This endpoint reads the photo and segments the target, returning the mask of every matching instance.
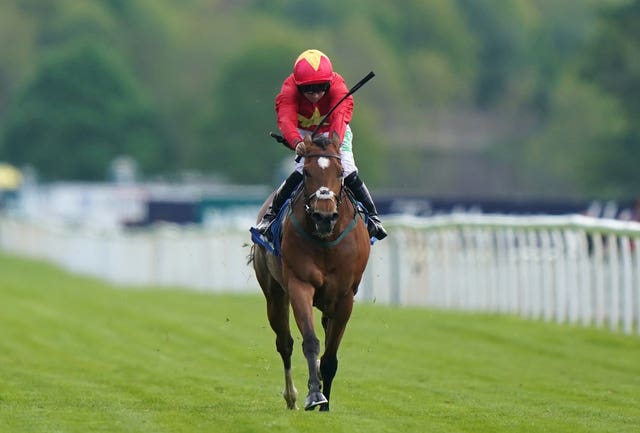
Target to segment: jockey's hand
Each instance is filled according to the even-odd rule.
[[[305,150],[305,145],[303,141],[301,141],[296,145],[295,149],[295,152],[297,156],[304,156]]]

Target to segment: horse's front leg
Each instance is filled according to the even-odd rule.
[[[297,390],[294,385],[292,375],[290,364],[287,368],[285,365],[285,387],[283,391],[283,396],[286,402],[289,409],[297,409],[296,403],[298,394]]]
[[[290,332],[289,321],[289,300],[285,292],[278,286],[273,286],[272,290],[266,290],[265,294],[267,301],[267,312],[269,321],[272,328],[276,335],[276,347],[281,356],[284,368],[285,382],[285,387],[283,391],[283,396],[289,409],[297,409],[296,402],[298,393],[294,385],[292,376],[291,361],[293,346],[293,339]]]
[[[337,353],[353,308],[353,295],[343,297],[337,305],[334,313],[331,318],[323,317],[323,326],[325,330],[325,350],[321,359],[320,369],[324,386],[324,393],[328,401],[320,406],[320,411],[329,411],[329,403],[333,380],[336,374],[338,367]]]
[[[295,319],[303,338],[302,346],[304,355],[307,361],[309,374],[308,387],[309,391],[305,403],[305,410],[313,410],[317,406],[324,404],[328,401],[321,391],[321,384],[318,372],[318,358],[320,351],[320,342],[316,336],[314,328],[313,305],[313,298],[314,288],[309,284],[296,280],[288,285],[289,294]]]

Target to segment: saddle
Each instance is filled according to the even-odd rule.
[[[284,220],[291,212],[291,201],[300,193],[300,188],[293,193],[292,198],[287,199],[282,207],[268,228],[270,239],[261,233],[253,227],[250,228],[251,236],[253,242],[262,246],[268,251],[276,256],[280,257],[283,224]],[[352,202],[356,210],[356,216],[362,218],[365,224],[368,225],[369,216],[365,207],[358,201],[354,197],[351,191],[347,188],[347,196]],[[372,246],[378,239],[372,236],[370,242]]]
[[[250,228],[251,236],[253,242],[262,246],[268,251],[276,256],[280,256],[282,235],[283,222],[285,218],[291,211],[291,198],[286,200],[276,216],[269,226],[268,229],[270,235],[270,239],[265,236],[253,227]]]

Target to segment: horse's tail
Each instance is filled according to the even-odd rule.
[[[252,244],[250,250],[250,251],[247,257],[247,265],[249,265],[253,262],[254,258],[254,253],[256,245],[254,244]]]

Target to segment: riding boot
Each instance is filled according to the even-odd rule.
[[[358,176],[357,171],[348,175],[345,179],[345,184],[352,192],[356,200],[360,202],[366,209],[368,213],[368,229],[370,236],[374,237],[381,240],[387,236],[387,233],[380,220],[375,205],[366,185],[364,183]]]
[[[262,234],[265,235],[269,238],[268,229],[271,224],[286,201],[300,183],[302,181],[303,175],[297,171],[295,169],[284,182],[283,182],[274,195],[272,202],[262,219],[255,228]]]

